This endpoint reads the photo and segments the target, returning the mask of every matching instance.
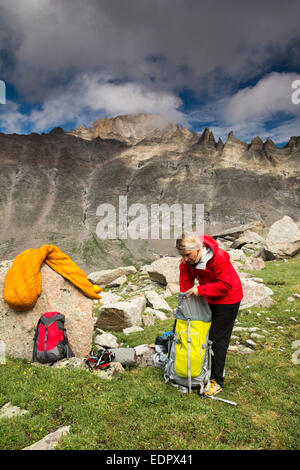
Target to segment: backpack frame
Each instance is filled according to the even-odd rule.
[[[209,334],[212,318],[211,309],[205,299],[192,295],[188,296],[183,293],[179,293],[178,298],[178,303],[173,330],[173,335],[170,335],[168,345],[168,354],[164,353],[161,345],[156,345],[156,353],[153,358],[154,366],[159,367],[163,369],[165,382],[169,382],[173,385],[188,390],[190,394],[193,388],[199,388],[199,395],[203,395],[205,386],[209,383],[211,371],[212,346],[212,342],[209,338]]]

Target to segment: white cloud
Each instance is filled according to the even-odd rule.
[[[3,107],[0,116],[0,125],[6,133],[18,132],[24,132],[24,129],[29,127],[29,131],[42,132],[57,126],[63,126],[67,122],[72,122],[76,125],[83,124],[90,125],[93,120],[107,116],[111,117],[122,114],[149,113],[160,114],[171,121],[186,125],[186,119],[184,114],[178,110],[183,102],[175,95],[168,92],[156,91],[137,83],[123,83],[119,84],[113,83],[104,75],[100,78],[95,74],[83,74],[65,86],[57,87],[42,105],[40,109],[33,108],[29,115],[20,113],[18,106],[10,103],[8,107]],[[86,121],[89,115],[89,122]]]
[[[225,142],[229,132],[234,130],[234,135],[241,140],[249,142],[256,136],[260,136],[262,140],[269,137],[276,143],[280,144],[288,141],[292,135],[299,135],[300,129],[300,104],[294,104],[292,101],[292,93],[296,91],[292,87],[292,83],[296,80],[300,78],[299,74],[291,73],[276,73],[274,72],[267,75],[258,81],[256,85],[239,90],[236,94],[222,97],[220,100],[211,101],[196,112],[192,113],[189,117],[190,124],[194,122],[208,122],[210,128],[213,132],[216,139],[220,137]],[[271,128],[267,128],[267,122],[274,124]],[[279,114],[283,114],[284,118],[276,119]]]
[[[72,75],[102,71],[130,82],[148,85],[154,79],[158,90],[170,90],[187,87],[200,94],[206,91],[214,96],[222,79],[227,85],[227,94],[231,91],[232,81],[238,82],[252,78],[264,72],[267,63],[272,63],[273,58],[288,59],[295,64],[299,53],[299,1],[289,0],[288,5],[280,0],[273,0],[271,9],[268,2],[253,0],[249,2],[212,0],[208,2],[204,0],[150,0],[110,0],[13,0],[1,0],[0,41],[2,36],[1,31],[5,32],[1,49],[9,51],[12,64],[4,78],[14,84],[27,100],[45,101],[51,93],[54,81],[66,80]]]
[[[300,79],[300,76],[295,73],[281,73],[273,72],[264,77],[253,87],[248,87],[238,91],[234,96],[228,98],[223,109],[223,118],[227,123],[237,124],[242,121],[246,121],[257,118],[269,118],[278,113],[290,114],[300,116],[300,106],[294,105],[291,98],[293,93],[292,84],[296,79]]]
[[[25,127],[27,117],[19,111],[19,105],[9,100],[6,100],[6,104],[0,105],[0,127],[1,131],[8,134],[13,133],[22,133]]]

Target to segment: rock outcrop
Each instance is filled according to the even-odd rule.
[[[142,313],[146,305],[146,300],[144,296],[138,296],[134,297],[127,301],[122,301],[110,304],[109,306],[105,306],[100,308],[98,318],[95,325],[97,328],[110,330],[113,331],[120,331],[126,328],[134,326],[142,326]]]
[[[133,274],[137,272],[136,268],[133,266],[124,266],[126,267],[121,267],[113,269],[97,271],[92,273],[88,274],[88,279],[95,284],[99,284],[102,288],[109,287],[114,287],[114,285],[120,285],[123,283],[120,281],[121,277],[124,282],[124,275],[125,277],[125,281],[128,274]]]
[[[87,140],[91,140],[99,137],[104,140],[113,139],[130,144],[136,144],[145,139],[161,137],[165,132],[176,131],[177,126],[160,115],[143,113],[145,114],[129,115],[123,115],[112,118],[104,118],[96,120],[90,128],[86,128],[82,125],[75,129],[68,132],[68,134]]]
[[[266,245],[264,248],[265,258],[270,260],[272,259],[283,258],[286,256],[293,256],[297,254],[300,250],[300,229],[291,217],[285,216],[283,218],[275,222],[270,228],[268,234],[266,238]]]
[[[6,344],[6,353],[13,357],[31,360],[33,348],[33,339],[36,325],[41,315],[46,312],[57,311],[65,315],[65,325],[69,341],[75,356],[83,357],[89,354],[92,343],[92,336],[94,328],[93,307],[93,300],[87,297],[71,283],[58,274],[44,263],[41,268],[42,284],[42,292],[34,307],[24,312],[17,312],[11,309],[4,301],[2,294],[0,298],[0,339]],[[3,292],[3,285],[6,273],[11,265],[12,261],[0,262],[0,292]]]
[[[150,264],[145,269],[149,276],[152,281],[157,282],[163,285],[167,285],[169,283],[179,283],[179,271],[180,257],[163,257]]]

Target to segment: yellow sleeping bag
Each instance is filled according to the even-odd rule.
[[[34,306],[42,290],[40,269],[43,262],[44,262],[59,274],[81,290],[86,295],[94,299],[101,299],[99,293],[103,290],[98,286],[93,284],[88,280],[86,275],[69,256],[65,254],[55,245],[43,245],[36,249],[31,248],[24,251],[17,255],[6,275],[4,283],[3,296],[5,301],[13,310],[20,311],[26,311]]]

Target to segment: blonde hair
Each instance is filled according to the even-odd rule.
[[[197,233],[191,232],[183,232],[181,236],[181,237],[176,240],[176,246],[177,250],[181,251],[182,250],[194,250],[194,249],[203,251],[202,250],[203,246],[203,242],[201,241],[200,237],[195,234]]]

